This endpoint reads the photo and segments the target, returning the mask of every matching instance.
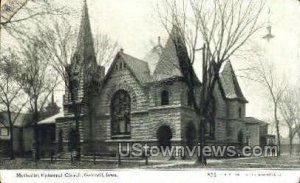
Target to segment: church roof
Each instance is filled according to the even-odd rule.
[[[38,122],[38,125],[55,124],[56,123],[56,119],[59,118],[64,117],[64,113],[62,112],[59,113],[44,119]]]
[[[136,77],[137,79],[140,83],[144,83],[148,81],[150,77],[150,71],[148,65],[148,63],[139,59],[124,53],[121,52],[119,53],[121,57],[128,66],[129,68]]]
[[[180,69],[179,62],[177,55],[176,49],[172,39],[172,36],[175,36],[175,29],[173,29],[170,34],[170,36],[167,41],[164,47],[163,47],[161,55],[154,71],[153,78],[153,80],[157,81],[166,79],[174,77],[182,77],[182,76]]]
[[[150,71],[148,65],[148,63],[132,56],[124,53],[123,51],[119,51],[114,59],[112,64],[111,64],[109,69],[103,80],[104,80],[104,82],[108,79],[110,74],[113,70],[115,68],[116,62],[120,59],[122,59],[128,67],[128,68],[135,78],[142,84],[144,84],[149,81],[150,77]]]
[[[246,117],[244,118],[243,119],[243,120],[245,123],[252,124],[266,125],[270,124],[266,122],[253,117]]]
[[[225,61],[227,62],[224,62],[220,69],[219,74],[219,79],[222,91],[225,96],[225,98],[230,99],[237,99],[247,102],[247,101],[242,92],[238,82],[232,66],[230,61]]]

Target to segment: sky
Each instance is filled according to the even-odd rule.
[[[157,17],[156,6],[160,0],[87,0],[92,30],[93,34],[102,33],[106,33],[113,39],[118,41],[119,45],[123,48],[125,53],[129,54],[138,58],[143,58],[157,41],[157,37],[161,35],[163,44],[167,38],[167,34],[162,27]],[[280,75],[284,74],[286,79],[294,86],[299,83],[300,63],[300,4],[297,0],[269,0],[266,7],[270,9],[270,15],[266,10],[262,15],[265,19],[270,20],[272,27],[272,33],[276,36],[269,42],[261,38],[266,34],[266,29],[261,30],[249,41],[256,47],[260,47],[267,58],[271,60],[278,69]],[[249,102],[246,108],[246,115],[255,117],[265,120],[272,120],[271,106],[265,89],[257,83],[243,78],[238,78],[243,92]],[[83,0],[54,0],[57,6],[65,5],[78,10],[78,15],[75,15],[71,21],[74,26],[78,26],[80,21],[81,11]],[[245,67],[244,63],[237,59],[233,59],[232,63],[237,74],[240,69]],[[56,100],[61,101],[62,96],[57,93]]]

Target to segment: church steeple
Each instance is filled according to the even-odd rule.
[[[83,5],[81,21],[79,29],[79,32],[77,40],[76,54],[80,57],[84,64],[90,65],[91,64],[96,64],[95,52],[94,47],[93,38],[91,30],[90,22],[89,17],[87,4],[86,0],[84,0]]]

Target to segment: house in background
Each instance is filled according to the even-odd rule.
[[[256,118],[252,117],[246,117],[242,120],[244,120],[246,125],[247,143],[250,146],[254,146],[259,144],[260,146],[271,145],[275,145],[275,136],[273,135],[268,134],[268,129],[269,123],[267,123]]]
[[[51,152],[55,151],[57,148],[57,146],[55,144],[56,140],[57,142],[60,140],[56,139],[56,133],[55,135],[56,130],[56,126],[55,121],[59,118],[60,118],[64,116],[62,112],[49,117],[42,120],[38,122],[39,129],[39,133],[41,148],[41,155],[42,157],[47,156],[49,156]]]
[[[16,113],[12,113],[12,119],[16,119],[13,125],[13,129],[14,139],[13,138],[14,152],[18,155],[23,155],[31,152],[32,148],[33,140],[33,133],[32,116],[31,114],[21,113],[19,115]],[[9,153],[9,147],[10,135],[8,115],[7,112],[0,112],[0,150],[3,156],[4,155],[8,155]]]
[[[31,154],[34,142],[34,123],[32,119],[32,114],[28,113],[22,113],[18,114],[16,113],[12,113],[12,120],[16,119],[13,126],[14,142],[14,151],[16,155],[22,155]],[[48,123],[53,117],[53,116],[57,117],[57,113],[59,112],[59,108],[54,101],[54,94],[52,94],[51,101],[43,109],[39,114],[40,119],[42,119],[41,124],[43,124],[39,126],[39,143],[41,147],[48,147],[50,142],[55,140],[55,124]],[[0,112],[0,150],[2,154],[6,156],[9,155],[10,146],[9,148],[10,140],[9,121],[7,112]]]

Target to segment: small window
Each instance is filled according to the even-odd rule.
[[[7,128],[1,128],[0,132],[1,136],[8,136],[9,133]]]
[[[115,69],[117,71],[125,69],[126,67],[124,62],[120,62],[116,64]]]
[[[240,106],[239,108],[239,112],[238,110],[239,114],[239,118],[242,118],[242,110]]]
[[[169,92],[165,90],[163,92],[162,90],[161,97],[161,105],[169,105]]]

